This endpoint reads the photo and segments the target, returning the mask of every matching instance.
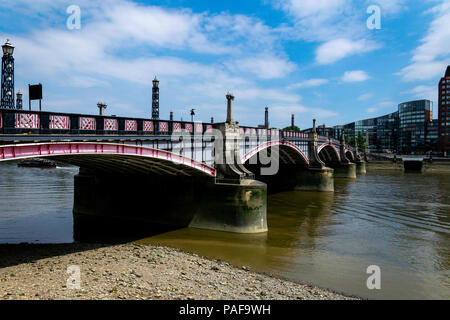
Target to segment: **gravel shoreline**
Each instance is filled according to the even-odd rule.
[[[133,244],[105,245],[81,244],[47,245],[22,245],[0,245],[0,299],[24,300],[63,300],[67,299],[82,300],[177,300],[343,300],[356,298],[317,287],[297,283],[254,272],[245,267],[238,268],[224,262],[211,260],[172,248]],[[74,265],[80,267],[81,281],[81,289],[70,289],[67,285],[67,281],[70,276],[67,272],[67,268]]]

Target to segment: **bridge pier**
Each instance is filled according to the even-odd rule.
[[[362,160],[356,162],[356,171],[357,175],[363,175],[367,173],[366,166],[366,162]]]
[[[332,168],[334,168],[334,177],[337,178],[344,178],[355,179],[357,178],[356,169],[356,164],[354,163],[350,163],[342,162]]]
[[[309,168],[306,170],[298,170],[296,174],[296,183],[295,190],[302,191],[330,192],[334,192],[334,181],[333,176],[334,170],[330,168],[325,167],[323,168]]]
[[[261,182],[254,180],[242,180],[240,184],[207,184],[202,192],[202,199],[191,222],[189,223],[189,227],[236,233],[260,233],[268,231],[266,215],[267,207],[267,185]]]
[[[150,223],[180,227],[190,227],[237,233],[259,233],[267,231],[266,209],[267,205],[267,186],[263,183],[253,180],[244,180],[239,184],[216,184],[214,178],[197,176],[193,177],[149,175],[132,176],[128,175],[112,175],[95,173],[81,168],[79,174],[75,176],[74,207],[73,213],[75,221],[85,217],[94,217],[106,222],[110,219]]]

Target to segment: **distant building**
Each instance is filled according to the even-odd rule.
[[[373,134],[372,139],[372,146],[371,151],[393,152],[394,153],[398,152],[399,132],[399,115],[398,111],[387,115],[375,118],[376,123],[376,127]],[[369,131],[369,144],[371,140],[370,130]]]
[[[429,100],[418,100],[416,101],[412,101],[399,104],[399,152],[407,154],[411,154],[427,152],[425,143],[427,134],[426,130],[432,121],[432,102]]]
[[[431,122],[427,124],[428,126],[426,130],[427,136],[426,134],[425,142],[425,146],[426,150],[434,152],[439,152],[439,146],[440,148],[439,141],[439,121],[436,119]]]
[[[440,79],[439,86],[439,95],[438,99],[439,107],[439,117],[438,121],[439,125],[440,151],[445,156],[450,156],[450,66],[448,66],[446,71],[444,77]]]
[[[386,152],[410,154],[423,154],[431,151],[438,152],[439,122],[432,119],[433,115],[433,109],[432,102],[428,100],[418,100],[403,103],[398,106],[398,111],[379,117],[361,120],[343,125],[339,125],[332,127],[318,126],[317,131],[319,135],[328,136],[336,139],[340,139],[343,132],[348,140],[357,139],[359,133],[365,137],[367,131],[369,136],[369,147],[371,152]],[[308,133],[313,129],[308,129],[301,132]]]

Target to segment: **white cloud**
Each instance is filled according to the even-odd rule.
[[[363,94],[359,96],[357,100],[360,101],[366,101],[373,97],[373,94],[371,93],[365,93],[367,94]]]
[[[303,98],[299,95],[285,92],[281,90],[275,89],[270,89],[255,87],[249,87],[247,88],[237,89],[232,93],[235,93],[236,97],[241,100],[254,100],[258,98],[263,98],[264,101],[266,101],[266,104],[285,103],[297,103]]]
[[[275,122],[279,123],[283,123],[286,125],[290,124],[290,119],[291,114],[297,115],[296,120],[295,118],[296,125],[307,127],[312,127],[312,119],[315,118],[321,123],[325,120],[337,117],[340,114],[331,110],[306,106],[302,104],[289,104],[277,105],[270,107],[270,116]],[[302,116],[298,117],[299,113]]]
[[[373,107],[371,107],[366,110],[367,113],[372,114],[373,114],[388,108],[396,107],[396,103],[392,101],[383,101],[378,103]]]
[[[371,77],[364,71],[360,70],[357,70],[353,71],[349,71],[345,72],[341,79],[344,82],[360,82],[368,80]]]
[[[419,85],[408,91],[405,92],[411,94],[416,98],[421,99],[427,99],[433,101],[438,101],[438,86],[436,85]]]
[[[366,0],[367,5],[371,5],[375,4],[380,6],[381,8],[381,12],[383,15],[390,14],[394,14],[399,12],[403,9],[405,9],[405,0]]]
[[[371,41],[363,40],[356,41],[352,41],[348,39],[339,39],[331,40],[323,44],[317,49],[316,54],[316,61],[320,64],[330,64],[352,55],[354,55],[372,51],[378,48],[378,45]]]
[[[323,20],[331,15],[334,15],[336,11],[340,11],[345,4],[347,0],[289,0],[285,1],[279,1],[279,5],[285,10],[291,14],[299,18],[309,17],[312,16],[319,17]]]
[[[312,79],[310,79],[297,83],[291,85],[287,88],[289,89],[308,88],[320,86],[328,83],[329,81],[328,79],[316,78]]]
[[[382,101],[384,102],[379,102],[377,105],[378,107],[383,108],[391,107],[397,105],[392,101]]]
[[[328,41],[340,37],[360,34],[364,32],[364,27],[358,27],[356,16],[351,1],[345,0],[275,0],[274,3],[276,8],[280,9],[287,13],[292,19],[294,24],[290,32],[291,36],[299,39],[303,39],[309,41]]]
[[[260,107],[263,115],[265,105],[298,104],[302,97],[285,89],[258,84],[259,79],[281,79],[289,74],[298,67],[288,59],[279,42],[279,32],[253,17],[224,13],[218,14],[194,13],[190,10],[170,9],[139,4],[126,0],[116,0],[97,2],[78,1],[82,7],[82,30],[72,31],[45,22],[55,19],[65,26],[64,4],[49,1],[42,4],[39,17],[30,15],[35,7],[31,1],[19,0],[13,4],[0,3],[1,10],[11,10],[17,15],[21,15],[26,9],[27,15],[42,22],[31,24],[19,34],[5,34],[0,31],[0,38],[10,37],[16,47],[16,82],[18,86],[24,86],[23,82],[37,82],[45,79],[46,98],[43,105],[55,111],[91,113],[97,100],[104,100],[112,114],[132,116],[147,116],[150,104],[151,81],[156,74],[161,81],[161,114],[165,118],[172,109],[178,119],[189,107],[196,107],[198,115],[207,121],[212,115],[219,121],[226,112],[225,93],[231,90],[236,96],[236,117],[250,125],[256,125],[252,111]]]
[[[450,16],[450,2],[446,1],[445,2],[432,8],[428,13],[434,15],[429,27],[426,35],[421,40],[422,44],[413,51],[413,56],[411,60],[411,64],[402,69],[398,74],[402,76],[403,80],[408,81],[425,80],[432,79],[436,77],[442,76],[445,71],[447,65],[450,64],[450,30],[449,26]]]
[[[296,64],[284,59],[268,55],[259,56],[240,59],[227,62],[225,64],[231,72],[235,73],[239,73],[244,72],[253,74],[257,76],[261,79],[266,79],[283,78],[293,71],[297,68]]]

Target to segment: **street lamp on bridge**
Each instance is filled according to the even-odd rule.
[[[14,101],[15,97],[14,90],[14,60],[13,56],[14,48],[8,38],[6,42],[2,47],[3,55],[2,59],[1,80],[1,108],[14,109]]]

